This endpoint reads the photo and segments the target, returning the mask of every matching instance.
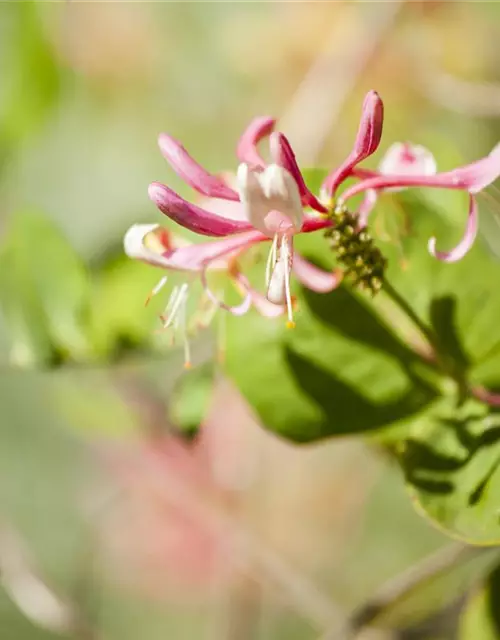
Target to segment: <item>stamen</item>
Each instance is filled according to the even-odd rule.
[[[187,298],[188,284],[184,283],[179,288],[175,299],[170,310],[170,313],[164,325],[165,329],[171,326],[173,322],[177,320],[178,316],[179,310]]]
[[[287,328],[294,328],[295,324],[293,317],[293,302],[291,294],[290,273],[291,273],[293,258],[293,236],[289,234],[282,234],[279,239],[279,247],[276,241],[276,250],[272,247],[270,255],[275,258],[273,267],[269,277],[267,292],[267,299],[271,302],[279,305],[286,304],[288,317]]]
[[[166,324],[172,308],[175,305],[178,295],[180,287],[177,284],[173,289],[170,296],[166,306],[163,312],[160,317],[164,325],[164,329]]]
[[[165,276],[161,278],[161,279],[154,287],[148,296],[145,302],[145,306],[147,306],[152,298],[162,289],[167,282],[168,280],[168,276]]]
[[[285,263],[285,291],[287,311],[288,315],[287,328],[295,328],[295,323],[293,319],[293,311],[291,294],[290,283],[290,274],[292,265],[293,255],[292,245],[293,241],[292,236],[283,236],[281,246],[282,255],[281,258]]]
[[[278,238],[278,234],[276,233],[273,239],[271,248],[268,257],[266,265],[266,287],[268,287],[270,282],[272,269],[276,263],[277,254]]]
[[[183,304],[179,314],[179,322],[182,334],[182,338],[184,347],[184,368],[188,369],[192,368],[190,347],[187,326],[187,291],[184,297],[184,304]]]

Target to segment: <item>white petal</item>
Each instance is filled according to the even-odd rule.
[[[286,300],[286,266],[284,260],[279,260],[276,264],[271,275],[267,292],[267,299],[274,304],[281,305],[285,304]]]
[[[385,175],[434,175],[437,171],[437,165],[433,154],[426,148],[421,145],[416,145],[398,142],[393,144],[387,151],[382,160],[379,166],[379,172]]]
[[[127,256],[162,266],[165,261],[160,255],[145,246],[144,240],[148,234],[156,230],[160,226],[157,224],[135,224],[129,228],[124,237],[124,250]]]
[[[239,166],[237,174],[238,189],[245,212],[246,219],[258,230],[271,237],[277,232],[284,231],[292,227],[294,231],[299,231],[302,225],[303,213],[300,195],[297,184],[289,172],[275,164],[271,164],[262,172],[258,173],[250,170],[248,166],[244,163]]]
[[[263,173],[257,176],[262,184],[265,194],[269,201],[269,210],[276,210],[285,215],[290,221],[297,232],[301,228],[303,217],[303,210],[298,186],[292,175],[285,169],[275,164],[270,164]]]

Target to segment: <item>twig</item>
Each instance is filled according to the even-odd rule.
[[[446,571],[461,563],[469,560],[490,550],[489,548],[468,546],[458,543],[454,543],[440,549],[400,574],[384,583],[373,596],[353,611],[344,625],[332,627],[328,632],[321,636],[320,640],[348,640],[355,637],[360,630],[373,622],[381,615],[388,612],[417,589]]]

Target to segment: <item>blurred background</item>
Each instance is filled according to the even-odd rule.
[[[277,115],[303,166],[335,166],[350,151],[365,91],[375,88],[385,101],[386,121],[382,143],[373,165],[392,141],[407,140],[429,146],[442,170],[485,155],[500,138],[500,6],[495,2],[414,1],[368,2],[13,2],[0,4],[0,219],[3,247],[0,257],[1,347],[0,398],[0,639],[11,640],[94,639],[319,640],[329,629],[341,629],[349,612],[371,599],[388,580],[451,543],[413,511],[397,469],[374,449],[353,439],[342,439],[305,447],[290,445],[262,429],[229,381],[216,369],[214,333],[206,330],[194,344],[198,366],[192,378],[183,375],[182,355],[155,332],[158,317],[142,303],[160,275],[154,268],[129,262],[122,254],[123,234],[132,222],[166,222],[147,197],[147,184],[163,180],[187,197],[188,191],[166,166],[155,141],[161,130],[176,136],[210,171],[235,170],[235,141],[253,115]],[[476,638],[457,613],[496,554],[470,551],[465,562],[451,562],[437,580],[429,580],[356,637],[379,639]],[[493,250],[498,226],[494,193],[482,221]]]

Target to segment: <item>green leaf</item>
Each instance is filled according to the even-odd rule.
[[[444,264],[428,254],[426,244],[430,237],[437,236],[439,248],[451,247],[459,240],[464,228],[450,224],[451,216],[449,211],[446,219],[413,194],[405,193],[394,197],[384,196],[381,203],[385,214],[395,207],[403,207],[409,218],[411,233],[402,238],[400,247],[385,245],[385,252],[389,257],[388,279],[437,334],[440,351],[444,354],[450,380],[442,385],[443,398],[426,414],[419,417],[408,426],[408,439],[400,445],[401,460],[412,495],[419,510],[450,535],[475,544],[497,544],[500,540],[500,525],[496,495],[500,488],[500,422],[498,412],[470,399],[464,403],[471,385],[480,384],[500,389],[500,336],[498,329],[500,306],[497,283],[500,278],[500,263],[491,256],[482,242],[478,241],[466,257],[458,263]],[[467,203],[465,198],[463,213],[455,208],[457,221],[466,219]]]
[[[455,397],[451,395],[436,403],[432,410],[414,420],[409,429],[409,436],[396,447],[409,488],[410,494],[418,511],[428,517],[442,530],[451,536],[472,544],[489,545],[500,543],[500,520],[498,514],[498,495],[500,491],[500,414],[472,399],[459,406]]]
[[[441,347],[454,364],[454,370],[478,383],[500,387],[500,334],[497,329],[500,312],[500,298],[497,284],[500,279],[500,264],[490,253],[482,241],[477,241],[471,251],[460,262],[449,264],[443,263],[431,256],[427,250],[428,238],[436,236],[438,249],[446,249],[455,245],[463,234],[468,204],[465,196],[462,210],[454,208],[456,224],[450,224],[451,215],[448,211],[446,218],[410,191],[396,196],[383,196],[380,204],[385,216],[404,208],[411,231],[401,239],[400,247],[380,241],[379,245],[389,259],[388,278],[424,321],[431,325],[437,333]]]
[[[272,320],[260,317],[253,311],[242,318],[231,319],[228,323],[228,343],[227,364],[229,372],[266,427],[290,439],[305,442],[328,436],[358,433],[384,427],[397,421],[405,419],[426,407],[437,394],[421,374],[422,365],[414,353],[399,340],[382,320],[375,315],[365,298],[342,286],[330,295],[320,295],[304,290],[297,291],[298,306],[297,327],[293,330],[286,329],[283,319]]]
[[[491,574],[485,584],[469,598],[461,618],[459,629],[459,640],[497,640],[500,636],[500,569],[498,566]]]
[[[90,349],[83,326],[89,292],[89,282],[83,263],[66,240],[47,218],[37,214],[25,213],[14,216],[7,238],[0,255],[1,270],[0,281],[0,298],[12,344],[12,360],[19,364],[45,364],[53,359],[55,352],[76,360],[88,357]]]

